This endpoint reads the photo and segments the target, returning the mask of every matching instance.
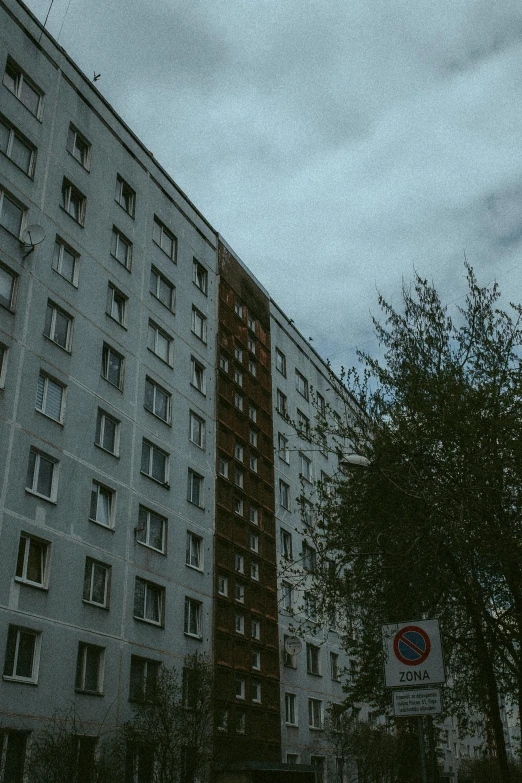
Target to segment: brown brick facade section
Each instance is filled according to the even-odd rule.
[[[229,251],[219,244],[219,274],[217,416],[218,420],[217,441],[218,478],[216,485],[214,651],[216,688],[216,719],[215,742],[217,763],[281,761],[275,524],[274,507],[274,452],[272,419],[269,300]],[[226,461],[228,476],[220,475],[220,459]],[[244,687],[244,698],[238,698],[237,691]]]

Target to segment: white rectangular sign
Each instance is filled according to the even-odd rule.
[[[403,691],[393,691],[393,709],[395,717],[404,717],[420,715],[441,714],[441,708],[440,689],[437,688],[433,689],[422,689]]]
[[[445,682],[445,676],[438,620],[420,620],[386,625],[382,627],[385,677],[385,686],[390,687],[414,687],[427,686]]]

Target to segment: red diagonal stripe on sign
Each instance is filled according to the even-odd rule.
[[[420,648],[413,642],[410,639],[403,635],[401,635],[400,640],[400,641],[404,643],[408,646],[414,651],[421,655],[425,654],[425,650],[424,650]]]

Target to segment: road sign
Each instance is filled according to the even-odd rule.
[[[391,624],[383,626],[383,644],[384,652],[385,684],[389,687],[418,687],[422,685],[426,686],[445,682],[445,677],[438,621],[433,619],[403,623]]]
[[[395,717],[403,717],[439,714],[441,713],[441,706],[440,691],[438,688],[430,689],[425,688],[405,691],[393,691],[393,709]]]

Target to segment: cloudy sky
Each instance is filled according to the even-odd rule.
[[[101,72],[98,88],[254,273],[306,337],[313,336],[315,348],[336,363],[353,364],[355,346],[377,351],[369,315],[377,312],[377,291],[398,303],[402,279],[410,279],[414,268],[433,279],[449,303],[458,304],[464,293],[463,255],[474,265],[481,284],[497,279],[509,299],[522,302],[522,4],[515,0],[265,0],[55,0],[46,26],[87,75]],[[43,21],[51,0],[25,0],[33,12]]]

